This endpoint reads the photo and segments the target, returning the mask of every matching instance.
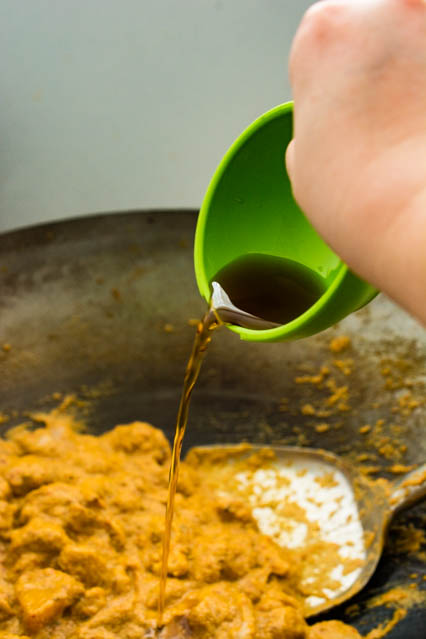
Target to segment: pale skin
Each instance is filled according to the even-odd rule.
[[[295,36],[290,55],[290,75],[294,99],[294,139],[287,148],[286,160],[295,198],[318,231],[328,243],[354,271],[387,294],[426,325],[426,0],[324,0],[312,6],[305,15]]]

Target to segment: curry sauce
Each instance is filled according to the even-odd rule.
[[[93,436],[78,430],[72,418],[57,410],[38,417],[45,425],[34,430],[18,427],[9,432],[8,439],[0,441],[0,541],[1,563],[0,586],[0,638],[71,639],[138,639],[155,636],[162,540],[170,458],[170,447],[162,432],[146,423],[138,422],[119,426],[100,436]],[[299,589],[300,563],[298,557],[260,533],[248,507],[243,501],[219,498],[204,489],[200,468],[183,461],[176,496],[176,510],[170,552],[162,638],[237,639],[359,639],[357,631],[339,622],[325,622],[309,627],[303,617],[303,599]]]

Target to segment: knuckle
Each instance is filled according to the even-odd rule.
[[[348,20],[348,8],[346,4],[335,0],[323,0],[312,5],[306,12],[298,29],[291,48],[289,59],[289,71],[291,83],[297,76],[300,69],[306,67],[309,60],[312,62],[332,43],[338,39],[338,35],[342,33]]]
[[[305,32],[305,36],[313,38],[317,40],[325,40],[331,38],[341,26],[342,20],[348,9],[348,5],[334,0],[325,0],[316,3],[309,8],[302,19],[301,27]]]

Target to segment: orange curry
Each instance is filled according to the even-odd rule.
[[[22,427],[14,428],[0,444],[0,541],[1,563],[0,588],[0,639],[139,639],[156,636],[156,616],[165,502],[167,494],[170,447],[162,432],[145,423],[122,425],[100,436],[92,436],[78,431],[70,417],[55,411],[41,417],[46,426],[32,430]],[[281,548],[259,532],[248,508],[243,501],[219,498],[203,490],[202,469],[185,462],[182,466],[177,495],[169,567],[164,627],[158,634],[160,638],[242,639],[360,639],[357,631],[337,621],[325,622],[308,626],[303,617],[303,599],[298,588],[299,560],[292,552]]]

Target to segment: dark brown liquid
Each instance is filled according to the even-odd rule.
[[[198,324],[191,354],[186,369],[176,424],[176,428],[169,474],[168,499],[167,498],[165,530],[163,540],[159,593],[158,614],[157,626],[161,628],[165,601],[165,592],[167,576],[171,533],[174,510],[174,502],[179,472],[181,450],[187,422],[191,394],[198,377],[205,352],[211,340],[212,332],[219,324],[213,311],[209,310]]]
[[[321,296],[324,292],[326,287],[325,280],[315,272],[307,267],[295,261],[278,257],[260,254],[249,254],[235,260],[220,270],[212,280],[219,283],[230,299],[234,306],[255,317],[264,320],[272,326],[253,325],[242,315],[240,319],[237,313],[227,311],[226,307],[216,309],[222,321],[241,325],[250,328],[265,328],[288,323],[308,310]]]
[[[222,287],[235,306],[255,317],[250,320],[242,319],[235,310],[219,309],[209,310],[198,324],[190,358],[187,365],[178,412],[169,476],[169,480],[165,527],[163,541],[157,625],[161,629],[165,603],[165,595],[175,496],[179,472],[181,450],[187,422],[191,394],[198,378],[203,358],[212,336],[212,331],[220,325],[219,319],[225,322],[240,323],[247,323],[249,327],[263,328],[270,325],[287,323],[308,309],[323,293],[325,286],[321,278],[309,269],[290,260],[263,255],[247,255],[233,262],[220,271],[214,278]],[[265,319],[267,324],[261,325]]]

